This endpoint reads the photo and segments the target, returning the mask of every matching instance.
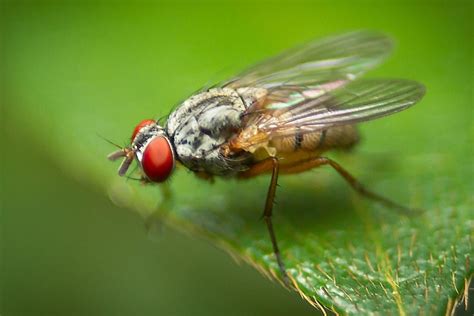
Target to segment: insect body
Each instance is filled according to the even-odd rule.
[[[327,38],[309,43],[272,58],[245,71],[236,77],[192,96],[185,101],[170,114],[165,125],[161,127],[155,120],[145,120],[139,123],[133,132],[130,146],[109,154],[109,159],[114,160],[125,157],[119,169],[119,175],[124,175],[135,157],[141,168],[143,180],[149,182],[163,182],[172,174],[177,161],[203,178],[218,177],[250,178],[265,173],[272,173],[263,215],[269,231],[277,261],[285,281],[286,277],[285,267],[281,258],[271,220],[273,204],[279,173],[297,173],[323,165],[330,165],[358,192],[383,204],[403,210],[408,209],[364,188],[353,176],[334,161],[321,155],[326,151],[339,148],[346,149],[357,143],[358,134],[354,124],[374,119],[403,110],[420,100],[424,93],[424,86],[411,80],[387,79],[358,80],[362,74],[385,59],[391,49],[391,40],[382,34],[366,31],[357,31]]]

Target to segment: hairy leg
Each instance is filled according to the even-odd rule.
[[[286,166],[282,170],[282,172],[287,173],[297,173],[323,165],[329,165],[341,175],[349,184],[352,188],[360,194],[367,198],[374,200],[391,208],[397,209],[399,211],[408,215],[413,215],[413,213],[417,211],[404,206],[397,203],[387,198],[380,195],[369,190],[364,186],[353,176],[345,169],[335,161],[325,157],[315,157],[301,162],[297,164]]]
[[[264,211],[262,216],[267,226],[272,244],[274,253],[281,273],[283,278],[284,283],[288,286],[290,285],[289,279],[282,259],[273,227],[272,222],[272,214],[274,201],[278,179],[280,165],[278,159],[274,157],[269,157],[253,166],[241,175],[242,178],[249,178],[265,172],[271,171],[272,175],[267,194]]]

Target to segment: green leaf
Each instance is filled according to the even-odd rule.
[[[313,15],[322,8],[309,5],[301,11],[288,4],[286,10],[275,10],[262,4],[249,11],[243,3],[232,18],[250,23],[232,24],[227,13],[233,6],[201,6],[184,10],[181,6],[151,7],[107,7],[67,6],[11,7],[6,20],[4,79],[5,112],[10,122],[7,131],[19,139],[28,139],[38,144],[69,174],[106,193],[118,204],[138,212],[151,224],[164,220],[180,231],[207,238],[239,260],[247,261],[267,276],[280,278],[265,225],[260,219],[269,180],[267,176],[245,181],[218,179],[212,185],[180,167],[168,185],[173,199],[162,206],[162,195],[156,186],[145,186],[116,177],[116,166],[104,158],[115,149],[97,135],[125,144],[134,126],[140,119],[168,114],[173,106],[227,65],[246,58],[250,62],[315,35],[314,29],[321,35],[356,26],[349,23],[320,29]],[[372,19],[375,12],[367,7],[354,7],[348,2],[344,9],[370,22],[369,27],[390,31],[400,44],[399,50],[388,64],[379,70],[379,75],[415,79],[427,84],[427,95],[421,103],[408,111],[361,126],[364,141],[354,153],[333,157],[373,190],[412,207],[424,208],[425,212],[417,216],[407,217],[357,196],[335,172],[322,168],[299,175],[281,177],[275,209],[274,224],[284,260],[297,291],[311,304],[347,314],[364,314],[383,311],[400,315],[441,313],[452,307],[455,299],[463,295],[464,288],[474,271],[470,263],[473,253],[473,174],[472,76],[470,72],[472,44],[469,27],[469,6],[420,6],[407,10],[402,6],[391,7],[389,22],[403,17],[403,23],[392,24]],[[270,34],[256,27],[267,16],[302,31],[294,39],[276,31]],[[326,19],[337,20],[341,7],[323,6]],[[441,19],[447,24],[440,29],[436,27]]]

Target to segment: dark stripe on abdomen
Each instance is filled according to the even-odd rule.
[[[296,133],[295,132],[295,136],[294,149],[295,151],[301,148],[302,143],[304,139],[304,136],[299,129],[298,129]]]
[[[326,137],[327,130],[323,130],[322,132],[321,130],[321,133],[318,144],[316,144],[318,145],[314,148],[317,149],[321,148],[324,144]]]

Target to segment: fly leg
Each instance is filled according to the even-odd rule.
[[[166,220],[166,215],[169,209],[169,205],[172,200],[173,196],[169,185],[166,181],[158,186],[161,194],[161,198],[152,213],[148,215],[145,219],[145,226],[147,234],[150,239],[159,239],[162,233],[164,221]]]
[[[272,175],[266,199],[265,208],[264,207],[263,218],[266,223],[270,236],[275,256],[280,270],[285,284],[289,287],[289,279],[283,261],[282,261],[276,237],[273,227],[272,222],[272,214],[275,196],[278,179],[279,171],[279,163],[277,158],[272,157],[268,159],[270,159],[272,163]]]
[[[289,166],[282,170],[282,172],[287,173],[296,173],[305,170],[317,167],[323,165],[330,165],[334,169],[350,184],[352,188],[360,194],[367,198],[374,200],[386,206],[397,210],[405,214],[409,215],[413,215],[414,211],[417,212],[417,210],[414,210],[399,204],[391,200],[369,190],[364,186],[353,176],[345,169],[335,161],[325,157],[316,157],[300,163],[299,165]]]
[[[240,177],[245,178],[251,177],[265,172],[271,171],[272,173],[271,181],[268,189],[264,211],[262,216],[267,226],[270,236],[273,248],[274,253],[284,282],[286,286],[290,286],[290,282],[288,276],[286,272],[285,266],[281,257],[280,252],[275,234],[272,223],[272,214],[275,195],[277,186],[279,171],[279,160],[275,157],[270,157],[259,163],[255,165],[250,169],[241,174]]]

